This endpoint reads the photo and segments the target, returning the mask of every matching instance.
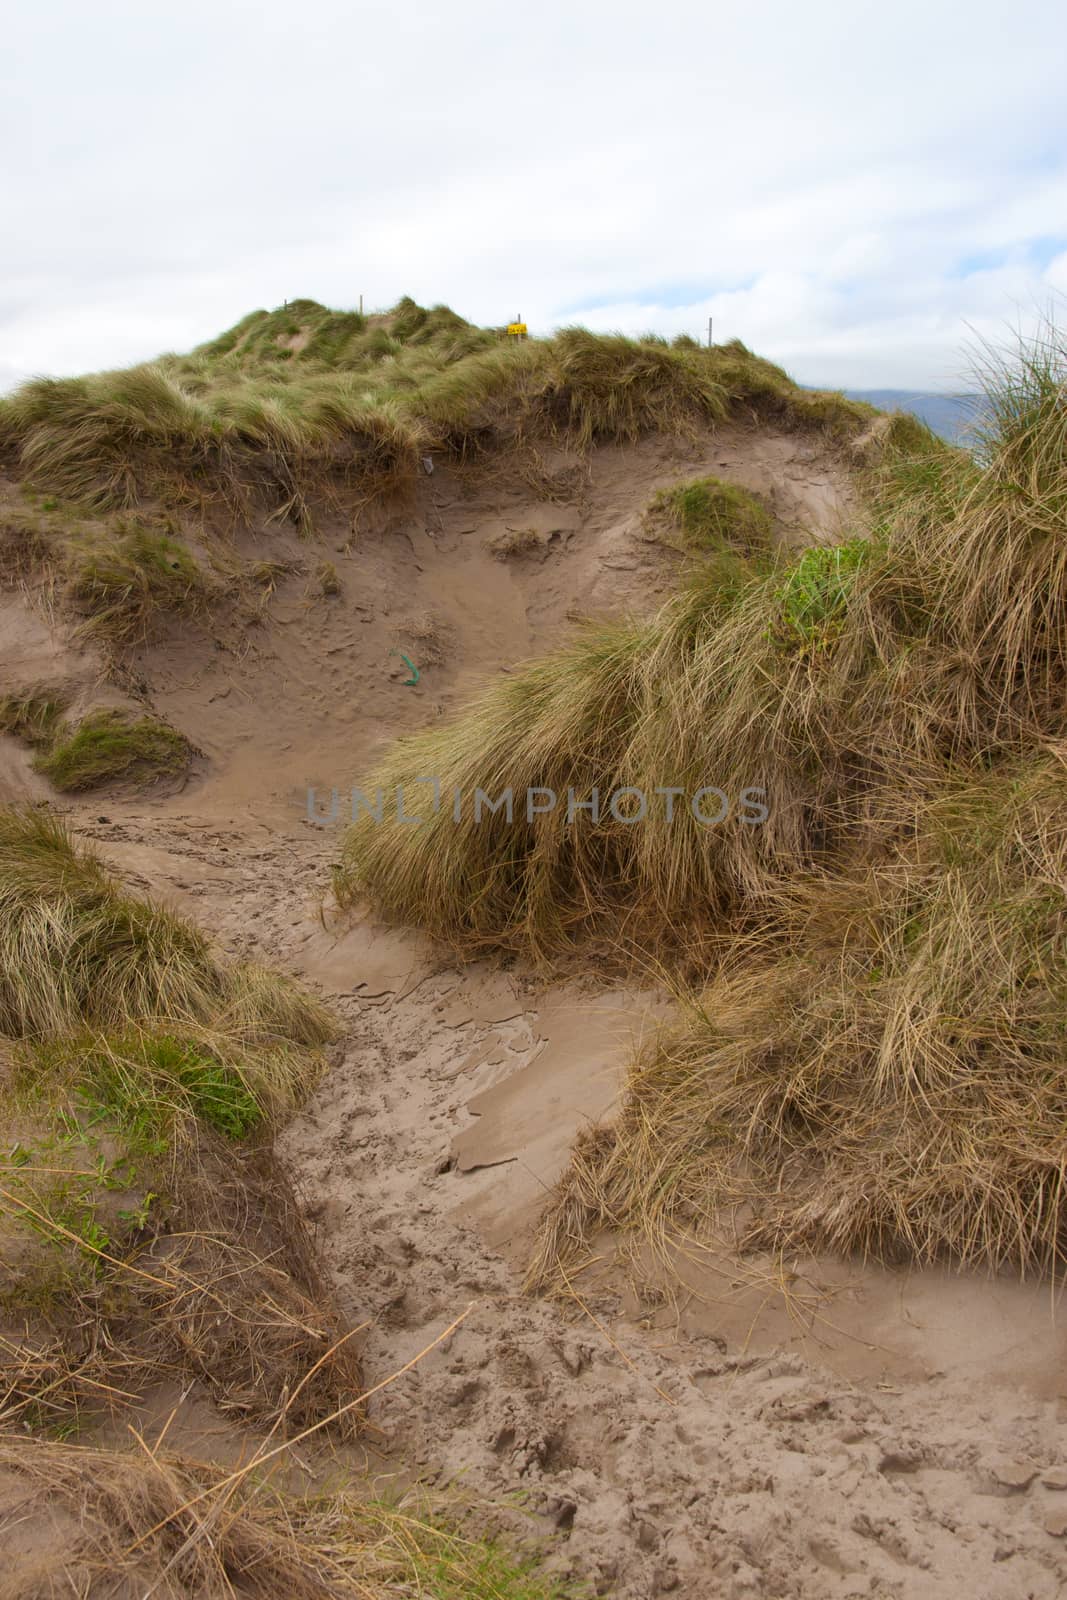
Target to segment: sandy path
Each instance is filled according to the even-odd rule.
[[[523,1255],[543,1184],[553,1178],[576,1126],[611,1102],[631,1032],[647,1018],[647,997],[623,992],[537,991],[500,974],[449,971],[412,936],[370,926],[324,927],[317,903],[331,839],[305,825],[289,834],[210,827],[193,815],[129,814],[86,830],[141,879],[194,909],[233,948],[265,956],[319,980],[351,1027],[343,1058],[282,1140],[344,1309],[354,1319],[375,1318],[363,1352],[369,1381],[390,1373],[469,1306],[458,1333],[373,1406],[385,1449],[435,1482],[457,1478],[487,1496],[522,1494],[531,1513],[561,1538],[558,1560],[619,1597],[869,1596],[1052,1600],[1067,1585],[1067,1446],[1061,1337],[1048,1291],[941,1276],[837,1272],[837,1290],[810,1331],[792,1322],[766,1286],[748,1284],[678,1317],[648,1290],[644,1302],[582,1276],[570,1314],[522,1297],[514,1261]],[[820,1282],[817,1264],[803,1265],[805,1282]]]

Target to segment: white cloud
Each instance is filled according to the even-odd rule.
[[[1043,0],[953,8],[901,3],[719,3],[545,0],[535,12],[509,14],[487,0],[410,4],[197,0],[164,11],[123,0],[40,0],[6,25],[2,113],[11,168],[2,203],[7,241],[0,263],[0,376],[115,366],[210,337],[255,306],[307,294],[334,304],[389,304],[404,292],[451,303],[477,321],[499,321],[519,310],[539,330],[578,319],[600,328],[699,332],[714,314],[718,336],[736,335],[809,381],[864,386],[953,387],[971,328],[994,337],[1067,285],[1067,111],[1059,77],[1067,25]]]

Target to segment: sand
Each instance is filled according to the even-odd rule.
[[[403,515],[322,529],[323,551],[276,529],[258,537],[257,553],[302,566],[282,577],[258,627],[206,633],[178,623],[135,663],[155,706],[205,752],[180,795],[98,795],[65,810],[129,880],[193,914],[231,951],[257,955],[303,976],[330,998],[348,1027],[338,1063],[280,1141],[344,1314],[372,1324],[361,1344],[368,1384],[390,1374],[465,1311],[457,1333],[372,1402],[376,1472],[463,1485],[492,1499],[521,1496],[534,1525],[554,1540],[554,1564],[619,1597],[957,1597],[1050,1600],[1067,1586],[1066,1309],[1051,1286],[815,1260],[739,1260],[728,1247],[663,1263],[626,1263],[607,1236],[561,1305],[526,1298],[520,1285],[538,1215],[578,1130],[611,1115],[633,1045],[669,1013],[664,996],[585,972],[548,987],[524,972],[455,967],[416,933],[337,912],[324,893],[338,832],[305,820],[306,789],[350,786],[383,741],[450,712],[479,677],[502,671],[566,635],[576,615],[651,607],[673,584],[678,555],[647,537],[639,513],[653,488],[710,470],[768,494],[786,540],[832,534],[852,502],[846,468],[797,438],[725,429],[698,445],[598,451],[587,467],[561,456],[535,488],[503,477],[472,492],[438,468]],[[323,553],[335,565],[342,593],[324,597],[312,580]],[[21,751],[5,771],[9,794],[34,792]],[[418,685],[407,687],[397,649],[422,666]],[[501,537],[519,530],[523,553],[500,557]],[[50,631],[51,650],[72,649],[62,629]]]

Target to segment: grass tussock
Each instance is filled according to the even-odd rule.
[[[51,694],[31,693],[0,697],[0,732],[17,738],[34,748],[41,748],[51,744],[63,707],[61,701]]]
[[[168,909],[124,892],[92,851],[76,843],[63,825],[43,810],[18,811],[0,809],[0,1035],[41,1041],[68,1035],[86,1025],[105,1031],[123,1030],[134,1024],[161,1021],[223,1041],[241,1066],[247,1086],[273,1113],[293,1104],[303,1093],[301,1051],[313,1051],[333,1037],[333,1024],[322,1006],[287,980],[252,964],[223,965],[200,930]]]
[[[623,1112],[612,1129],[599,1131],[580,1146],[549,1216],[533,1276],[544,1285],[580,1254],[593,1229],[607,1225],[660,1246],[681,1235],[709,1238],[737,1210],[744,1245],[787,1253],[809,1248],[925,1264],[947,1258],[968,1266],[1048,1271],[1067,1262],[1067,994],[1061,956],[1067,873],[1067,745],[1038,760],[945,780],[926,799],[921,835],[877,867],[796,883],[779,941],[743,943],[709,987],[685,1000],[682,1023],[659,1039],[633,1067]]]
[[[554,962],[591,935],[698,980],[719,972],[685,1033],[635,1070],[619,1128],[579,1153],[551,1234],[549,1252],[593,1219],[646,1227],[709,1225],[713,1211],[740,1195],[757,1209],[759,1239],[1000,1265],[1063,1265],[1061,1123],[1065,1090],[1056,949],[1064,892],[1062,748],[1067,737],[1067,470],[1063,347],[1052,335],[991,380],[991,427],[976,459],[922,437],[910,454],[883,457],[868,525],[837,545],[807,550],[769,570],[711,561],[653,619],[592,629],[571,646],[490,686],[467,715],[397,744],[362,789],[389,796],[380,822],[364,810],[345,838],[337,890],[429,928],[466,953],[505,951]],[[472,810],[475,788],[516,796],[515,814]],[[709,825],[687,801],[711,784],[722,796]],[[526,791],[545,788],[560,797],[554,809],[526,812]],[[639,800],[608,809],[607,796],[638,789],[649,806],[637,822]],[[397,790],[421,826],[396,822]],[[440,807],[414,779],[439,777]],[[743,804],[755,792],[766,815],[757,821]],[[672,817],[656,790],[679,790]]]
[[[6,1336],[0,1344],[5,1420],[66,1429],[167,1376],[198,1379],[221,1407],[246,1419],[277,1420],[279,1406],[300,1391],[297,1419],[324,1414],[358,1381],[358,1370],[347,1344],[330,1353],[339,1333],[294,1201],[269,1151],[270,1128],[309,1093],[322,1068],[322,1049],[336,1031],[323,1007],[288,981],[255,966],[222,964],[198,930],[172,913],[122,891],[95,856],[44,812],[0,811],[0,1041],[6,1040],[0,1111],[8,1134],[0,1181],[1,1300]]]
[[[92,632],[120,643],[145,642],[159,614],[193,613],[203,605],[207,588],[206,579],[188,547],[166,533],[140,525],[126,525],[122,519],[113,539],[77,551],[70,563],[69,596],[76,610],[90,622]]]
[[[470,1526],[459,1526],[456,1506],[428,1505],[413,1495],[388,1503],[341,1493],[299,1494],[251,1468],[229,1476],[156,1452],[116,1452],[9,1437],[0,1440],[0,1481],[25,1534],[12,1558],[7,1591],[13,1600],[33,1600],[42,1594],[154,1594],[165,1600],[230,1600],[234,1594],[266,1600],[381,1600],[400,1595],[434,1596],[434,1600],[566,1600],[572,1589],[541,1575],[496,1537]]]
[[[153,716],[136,717],[119,709],[102,709],[90,712],[73,727],[51,723],[47,746],[34,758],[34,767],[59,790],[66,793],[79,792],[121,780],[145,786],[164,778],[180,777],[189,767],[193,751],[186,737]]]
[[[771,551],[774,540],[774,519],[756,494],[712,476],[708,476],[659,491],[653,498],[646,513],[646,522],[653,528],[664,528],[678,535],[686,548],[700,554],[730,551],[766,557]]]
[[[732,416],[763,417],[842,441],[863,431],[875,413],[840,396],[809,393],[737,343],[706,350],[692,342],[624,338],[568,328],[547,339],[508,341],[501,330],[474,328],[446,307],[422,308],[407,298],[381,317],[334,312],[307,300],[255,314],[189,356],[169,356],[133,369],[78,378],[32,380],[0,403],[0,431],[23,474],[49,491],[97,507],[130,507],[153,497],[173,506],[201,506],[216,499],[244,513],[266,503],[274,514],[310,526],[312,500],[329,487],[371,493],[414,483],[421,457],[434,448],[463,458],[541,438],[562,438],[582,449],[599,442],[628,442],[649,431],[684,431]]]
[[[61,500],[23,485],[0,496],[0,583],[47,595],[51,610],[69,613],[75,622],[74,639],[87,640],[111,655],[152,642],[175,618],[199,619],[220,608],[238,592],[253,586],[253,574],[236,560],[229,544],[180,527],[177,518],[159,512],[107,512],[77,501]]]

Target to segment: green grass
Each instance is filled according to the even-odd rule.
[[[192,750],[186,738],[168,725],[152,717],[135,718],[120,710],[100,710],[89,713],[76,727],[57,729],[47,750],[35,757],[34,765],[60,792],[78,792],[121,780],[147,785],[165,777],[179,776],[187,770]]]
[[[654,523],[664,523],[678,532],[687,547],[699,553],[716,553],[726,550],[755,555],[767,555],[774,539],[774,521],[768,509],[756,495],[739,486],[708,476],[659,491],[652,499],[646,516]]]
[[[122,1257],[130,1244],[150,1223],[158,1226],[175,1202],[183,1153],[196,1149],[198,1124],[235,1143],[248,1137],[263,1123],[266,1107],[258,1102],[238,1070],[212,1054],[203,1043],[157,1027],[110,1035],[88,1031],[24,1046],[16,1056],[10,1082],[0,1102],[0,1114],[7,1125],[23,1131],[9,1144],[0,1177],[0,1213],[9,1247],[20,1261],[18,1277],[3,1289],[7,1307],[51,1312],[75,1291],[115,1273],[105,1256]],[[32,1250],[19,1240],[29,1233],[35,1240]]]
[[[89,1094],[63,1093],[50,1083],[47,1096],[18,1094],[13,1105],[22,1134],[9,1146],[0,1174],[0,1230],[6,1259],[18,1268],[0,1280],[0,1303],[8,1313],[56,1318],[75,1296],[92,1290],[112,1275],[106,1256],[121,1258],[143,1229],[159,1224],[166,1212],[173,1183],[173,1159],[165,1131],[156,1123],[151,1130],[129,1118],[114,1117]],[[6,1121],[12,1116],[12,1098],[7,1097],[2,1109]]]
[[[842,626],[848,614],[851,590],[856,577],[870,557],[871,547],[867,539],[857,538],[840,545],[811,547],[802,554],[789,569],[776,594],[778,637],[808,645],[827,642],[833,630]]]
[[[263,1121],[264,1111],[237,1070],[210,1055],[202,1044],[165,1032],[94,1040],[76,1054],[76,1093],[86,1106],[117,1123],[122,1129],[152,1135],[167,1131],[177,1115],[198,1118],[227,1138],[238,1140],[247,1136]],[[50,1070],[46,1052],[44,1059],[38,1051],[38,1067],[48,1074]]]
[[[120,519],[111,539],[97,539],[81,549],[75,544],[69,553],[69,596],[77,610],[90,619],[95,632],[123,642],[144,641],[158,616],[195,611],[204,602],[206,587],[204,575],[187,546],[165,533]]]
[[[196,1051],[187,1064],[219,1062],[231,1067],[262,1113],[272,1115],[301,1099],[319,1068],[316,1051],[334,1035],[334,1025],[323,1007],[289,981],[252,964],[224,965],[199,929],[167,909],[124,892],[92,851],[76,843],[67,829],[46,811],[0,809],[0,1036],[37,1040],[66,1039],[86,1027],[121,1038],[134,1028],[167,1033]],[[236,1083],[227,1112],[220,1101],[220,1115],[246,1117]],[[145,1056],[142,1070],[158,1079],[162,1063]]]

